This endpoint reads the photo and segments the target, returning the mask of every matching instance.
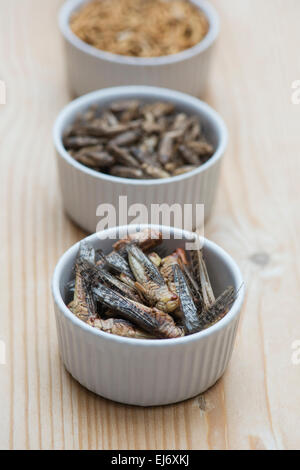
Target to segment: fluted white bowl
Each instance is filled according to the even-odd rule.
[[[197,96],[202,96],[208,80],[210,63],[214,44],[219,32],[219,18],[213,6],[204,0],[190,0],[203,11],[209,21],[209,31],[200,43],[189,49],[173,55],[151,58],[144,58],[124,56],[102,51],[84,42],[71,31],[70,24],[70,19],[73,13],[80,9],[87,0],[69,0],[64,3],[59,14],[59,27],[64,39],[68,78],[71,91],[77,96],[102,88],[124,85],[142,85],[161,86],[170,88]]]
[[[65,304],[65,285],[74,275],[73,268],[79,244],[72,246],[61,258],[56,266],[52,282],[52,287],[60,353],[66,368],[75,379],[88,389],[101,396],[122,403],[144,406],[169,404],[187,399],[202,393],[214,384],[224,373],[232,353],[242,305],[244,297],[244,289],[242,277],[239,268],[230,256],[221,248],[211,241],[204,239],[204,251],[210,277],[216,295],[220,294],[228,285],[232,285],[238,293],[235,301],[227,315],[217,323],[204,331],[183,338],[150,340],[125,338],[103,332],[88,325],[73,315]],[[170,238],[162,242],[170,252],[179,247],[183,247],[192,233],[168,227],[151,226],[161,230],[164,236],[170,233]],[[85,239],[97,249],[101,248],[108,253],[117,237],[113,228],[103,232],[100,240],[96,233]],[[134,231],[138,226],[130,226]],[[119,226],[118,230],[125,229]]]
[[[119,207],[119,196],[127,196],[127,207],[137,203],[145,205],[148,214],[151,214],[151,204],[167,204],[171,206],[176,203],[180,205],[189,204],[193,206],[193,211],[190,228],[194,228],[199,225],[196,216],[196,204],[203,204],[206,218],[210,216],[217,187],[221,161],[227,145],[227,128],[218,113],[205,103],[198,99],[182,93],[167,89],[153,87],[135,86],[125,86],[105,89],[93,92],[78,98],[62,109],[55,122],[53,135],[57,156],[58,169],[64,207],[68,215],[81,227],[92,234],[97,230],[97,225],[100,219],[100,213],[96,211],[99,205],[110,204],[116,209],[117,220],[114,225],[118,224],[122,225],[131,222],[125,218],[124,209]],[[105,108],[111,101],[135,98],[149,102],[157,100],[168,101],[174,103],[177,109],[199,117],[209,140],[215,146],[215,151],[212,157],[205,163],[189,173],[169,178],[159,179],[131,179],[112,176],[92,170],[76,161],[65,149],[63,143],[63,135],[65,130],[74,120],[77,115],[96,103]],[[159,223],[160,221],[139,218],[139,223]],[[170,223],[164,220],[165,225]]]

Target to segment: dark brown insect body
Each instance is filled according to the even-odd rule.
[[[127,321],[122,319],[110,318],[104,320],[97,318],[95,319],[88,320],[88,324],[98,329],[107,333],[113,334],[126,337],[140,339],[148,339],[155,338],[142,330],[136,327],[131,323]]]
[[[136,245],[128,245],[128,257],[130,266],[137,281],[136,286],[148,300],[150,304],[154,305],[159,309],[166,312],[173,312],[179,305],[179,301],[177,295],[173,292],[170,291],[162,276],[157,268],[144,254]]]
[[[227,314],[236,297],[235,291],[233,287],[228,287],[215,301],[212,305],[204,310],[201,315],[200,320],[200,325],[201,329],[205,329],[219,321]]]
[[[171,317],[167,316],[164,312],[160,312],[158,309],[147,307],[136,302],[133,302],[125,298],[108,288],[100,284],[97,288],[93,288],[93,292],[97,299],[98,299],[105,305],[110,308],[117,310],[125,318],[150,333],[158,337],[167,338],[172,338],[184,335],[179,327],[177,327]]]
[[[84,260],[87,262],[93,262],[95,258],[95,252],[93,248],[89,246],[85,243],[81,242],[78,254],[75,265],[75,276],[74,299],[71,306],[72,312],[79,318],[84,321],[86,321],[97,316],[96,305],[91,291],[89,286],[84,277],[83,270],[81,264]]]
[[[187,283],[183,273],[178,265],[173,265],[174,278],[174,282],[180,300],[181,308],[183,315],[183,320],[185,329],[188,334],[191,334],[201,330],[199,315],[196,307],[194,303]]]

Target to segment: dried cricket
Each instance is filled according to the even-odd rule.
[[[157,268],[147,256],[135,245],[128,245],[127,252],[128,250],[128,257],[130,266],[137,281],[135,285],[149,301],[151,305],[155,305],[159,309],[166,312],[172,312],[177,309],[179,303],[177,295],[173,292],[171,292],[166,284],[164,279]]]
[[[128,321],[122,319],[112,318],[104,319],[96,318],[94,319],[88,320],[88,324],[98,329],[107,333],[123,336],[131,338],[143,339],[147,339],[156,338],[140,329],[136,327]]]
[[[119,251],[123,248],[132,243],[134,243],[139,246],[140,249],[144,251],[155,248],[162,243],[162,234],[156,230],[148,228],[142,231],[132,233],[128,235],[128,237],[122,239],[117,241],[113,246],[115,250]]]
[[[121,294],[132,300],[139,301],[140,298],[137,292],[134,288],[129,286],[111,274],[100,267],[97,267],[88,262],[87,260],[81,259],[79,263],[82,275],[87,284],[89,284],[92,286],[96,286],[100,283],[105,285],[113,289],[117,292]]]
[[[175,338],[183,335],[182,330],[176,326],[172,318],[165,313],[158,310],[127,299],[103,285],[99,285],[97,288],[93,288],[93,292],[97,299],[98,299],[105,305],[110,308],[117,310],[119,314],[148,332],[162,338]]]
[[[176,293],[176,287],[174,283],[174,275],[173,266],[177,265],[179,261],[179,257],[185,265],[186,259],[185,255],[184,250],[178,248],[175,252],[170,255],[169,255],[161,260],[161,264],[160,271],[163,277],[169,288],[172,292]]]
[[[204,307],[207,308],[211,306],[214,302],[215,298],[209,277],[206,266],[203,256],[202,250],[194,250],[191,255],[192,263],[192,269],[196,280],[200,288],[201,296],[203,300]]]
[[[182,313],[183,313],[184,326],[187,333],[191,334],[201,330],[198,312],[196,307],[194,303],[187,283],[183,273],[178,265],[173,265],[174,279],[174,283],[180,299]]]
[[[200,318],[200,326],[202,330],[211,326],[223,318],[228,312],[230,307],[235,300],[236,294],[234,288],[230,286],[212,303],[210,307],[204,309]]]
[[[94,249],[83,242],[81,242],[77,258],[75,264],[75,279],[74,298],[69,307],[74,314],[83,321],[87,321],[91,318],[95,318],[97,314],[95,302],[90,287],[84,278],[81,263],[84,260],[92,262],[94,261],[95,253]]]
[[[114,271],[115,271],[121,274],[124,274],[132,279],[134,279],[128,263],[125,258],[120,255],[117,251],[113,251],[107,255],[105,256],[102,250],[97,250],[96,255],[99,259],[96,263],[97,266],[107,266]]]

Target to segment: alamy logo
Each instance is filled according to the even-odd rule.
[[[0,105],[2,105],[6,104],[6,86],[4,81],[0,80]]]
[[[300,80],[296,80],[292,82],[291,86],[292,90],[294,90],[291,95],[291,103],[296,105],[300,104]]]
[[[128,204],[127,196],[119,196],[118,207],[108,203],[102,203],[97,207],[96,214],[100,219],[97,224],[96,231],[100,239],[107,238],[108,234],[104,230],[118,226],[125,227],[121,234],[117,228],[109,233],[109,237],[113,239],[117,237],[126,238],[133,224],[139,225],[143,224],[156,226],[175,227],[181,230],[174,238],[179,239],[186,238],[182,231],[193,232],[194,227],[198,227],[198,235],[193,234],[186,246],[186,250],[190,250],[199,249],[203,241],[204,231],[204,204],[185,204],[173,203],[171,206],[165,203],[145,205],[141,203]],[[163,239],[170,239],[172,233],[165,230],[163,235]]]
[[[292,343],[291,348],[293,349],[292,358],[291,356],[291,361],[293,365],[300,365],[300,340],[296,340]]]
[[[4,341],[0,340],[0,365],[5,365],[6,363],[6,346]]]

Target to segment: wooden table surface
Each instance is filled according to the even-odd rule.
[[[247,293],[233,357],[223,378],[204,395],[173,406],[143,409],[114,403],[93,395],[73,380],[60,363],[50,288],[51,275],[59,256],[71,245],[85,235],[65,217],[61,204],[51,134],[53,120],[60,109],[70,98],[67,87],[62,46],[56,19],[61,0],[0,0],[0,76],[7,88],[6,105],[0,105],[0,157],[1,245],[0,353],[6,347],[6,363],[0,365],[0,449],[300,449],[300,353],[300,346],[299,297],[300,284],[299,201],[300,144],[299,131],[300,105],[292,104],[292,83],[300,77],[299,28],[300,0],[214,0],[222,21],[222,30],[217,48],[206,98],[223,116],[229,128],[230,140],[213,217],[205,228],[205,234],[230,252],[241,267],[247,286]]]

